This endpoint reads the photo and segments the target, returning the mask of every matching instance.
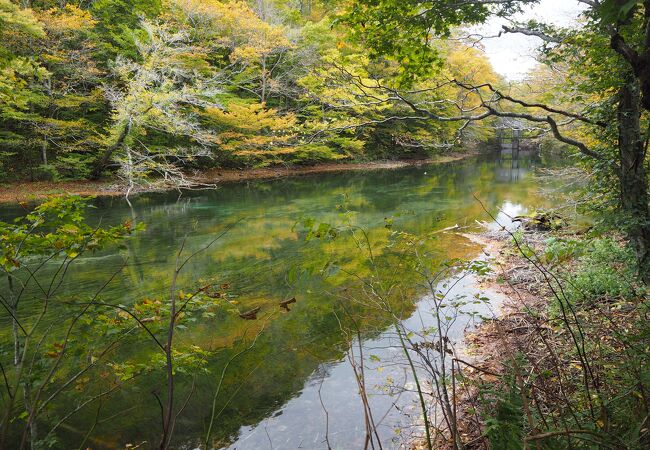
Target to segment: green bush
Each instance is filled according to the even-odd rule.
[[[345,155],[341,155],[331,148],[325,145],[308,144],[297,148],[295,152],[288,154],[288,160],[287,162],[299,165],[307,165],[322,162],[339,160],[348,157]]]
[[[635,258],[633,250],[612,239],[602,238],[589,243],[584,250],[584,255],[579,261],[578,269],[570,280],[568,288],[569,299],[576,302],[581,300],[592,301],[603,296],[629,299],[635,295],[637,283],[635,265]]]
[[[586,244],[583,240],[569,239],[563,239],[552,237],[546,240],[546,246],[544,250],[543,259],[545,262],[553,265],[561,264],[573,260],[574,258],[584,255]]]
[[[68,179],[84,179],[89,178],[92,168],[93,156],[89,154],[84,154],[70,153],[68,154],[63,154],[58,156],[54,164],[59,177],[61,180]]]
[[[34,169],[32,177],[34,181],[48,181],[55,182],[60,180],[59,172],[55,166],[51,164],[42,164]]]
[[[518,450],[523,449],[524,423],[524,419],[523,406],[520,393],[513,379],[509,384],[508,389],[500,390],[494,393],[495,399],[484,405],[485,409],[491,413],[485,420],[486,426],[486,434],[490,443],[491,448],[503,450]]]

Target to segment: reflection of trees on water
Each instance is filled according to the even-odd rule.
[[[237,359],[229,368],[218,407],[223,408],[214,437],[227,442],[233,439],[242,426],[253,426],[276,413],[289,400],[300,396],[306,381],[312,379],[314,372],[341,358],[349,343],[343,341],[335,314],[336,304],[328,293],[346,284],[342,273],[326,279],[304,276],[288,284],[287,272],[292,266],[317,272],[330,260],[335,259],[350,273],[363,273],[368,270],[365,258],[350,240],[304,242],[304,233],[293,225],[305,215],[319,222],[342,223],[341,203],[354,212],[348,218],[354,225],[366,229],[386,267],[393,265],[393,255],[381,251],[391,235],[384,219],[393,218],[393,229],[421,234],[459,224],[471,224],[477,218],[484,218],[481,205],[472,198],[476,193],[493,211],[508,201],[514,204],[536,202],[534,181],[523,177],[538,160],[520,154],[516,161],[502,157],[385,171],[337,173],[227,185],[213,191],[188,192],[179,198],[177,192],[148,194],[131,198],[133,209],[120,198],[97,199],[93,219],[106,225],[132,219],[146,224],[146,229],[127,243],[126,247],[88,256],[73,268],[62,296],[83,296],[95,290],[111,272],[128,259],[127,269],[103,292],[105,302],[131,304],[134,300],[166,294],[175,252],[186,235],[188,252],[204,247],[226,224],[242,218],[241,224],[191,262],[180,283],[190,287],[200,278],[228,281],[242,309],[260,305],[267,311],[288,295],[299,297],[290,313],[278,315],[268,325],[254,349]],[[179,399],[195,384],[195,394],[179,421],[175,442],[199,442],[210,413],[210,399],[215,388],[216,379],[226,361],[243,346],[242,336],[251,336],[250,324],[227,315],[193,324],[181,339],[215,350],[208,376],[179,375]],[[159,380],[156,374],[139,379],[104,405],[102,414],[113,419],[99,424],[94,431],[107,446],[143,439],[157,440],[159,414],[150,401]],[[440,259],[471,256],[473,250],[463,238],[452,234],[439,236],[430,249]],[[78,416],[74,425],[81,431],[92,427],[93,416]],[[366,329],[382,330],[382,318],[364,317]],[[77,443],[76,434],[71,432],[70,443]]]
[[[497,161],[496,180],[502,182],[515,182],[523,179],[532,170],[541,163],[540,153],[538,148],[526,148],[518,146],[514,148],[509,147],[497,149]]]

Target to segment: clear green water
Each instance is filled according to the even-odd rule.
[[[142,298],[163,298],[167,295],[176,252],[185,238],[187,251],[201,249],[229,224],[240,221],[221,239],[191,260],[181,276],[180,286],[189,290],[203,279],[227,283],[240,311],[261,306],[260,321],[245,321],[229,315],[197,321],[178,331],[181,342],[195,344],[210,351],[207,373],[179,373],[177,405],[193,392],[176,425],[174,443],[178,448],[196,448],[203,440],[209,420],[214,393],[225,362],[265,325],[255,346],[230,364],[216,402],[218,414],[213,431],[213,445],[242,449],[277,448],[326,448],[324,404],[328,414],[330,442],[333,448],[362,448],[364,435],[363,416],[355,381],[345,355],[354,340],[342,335],[335,311],[340,312],[340,300],[332,293],[346,286],[347,277],[289,276],[309,268],[316,272],[332,259],[351,274],[366,270],[367,257],[349,240],[305,242],[305,232],[294,225],[306,216],[319,222],[340,223],[342,219],[338,205],[347,204],[354,225],[364,228],[378,249],[386,242],[391,231],[385,227],[385,218],[392,218],[394,229],[422,234],[456,225],[473,225],[476,219],[489,219],[473,196],[479,197],[494,215],[502,208],[516,214],[547,202],[538,195],[538,184],[530,173],[543,162],[536,157],[513,161],[492,156],[446,164],[377,171],[332,173],[225,185],[216,190],[146,194],[131,199],[132,208],[121,198],[97,198],[91,220],[105,225],[133,219],[147,227],[124,246],[85,256],[70,270],[61,294],[61,298],[87,298],[117,270],[119,274],[102,293],[102,301],[128,305]],[[161,370],[135,379],[103,400],[100,408],[97,401],[70,418],[57,430],[58,448],[76,448],[92,428],[85,446],[96,448],[123,448],[126,443],[155,447],[160,437],[160,414],[152,393],[164,390],[164,376]],[[432,247],[434,258],[474,258],[481,249],[456,233],[442,233]],[[380,428],[385,447],[398,446],[394,427],[414,420],[394,412],[395,398],[377,395],[373,399],[380,416],[392,409]],[[369,348],[384,355],[393,351],[385,344],[391,338],[383,320],[363,317]],[[83,395],[71,390],[49,409],[51,416],[60,415]],[[277,302],[295,296],[298,300],[289,313],[278,313]],[[119,349],[137,355],[153,350],[144,338],[137,347]],[[420,296],[413,290],[413,296],[404,307],[404,318],[412,314]],[[372,370],[372,385],[398,373]],[[6,206],[0,209],[0,218],[7,219],[17,214],[17,207]],[[412,398],[405,394],[398,402],[405,411],[412,407]],[[64,309],[52,308],[51,323],[61,320]],[[10,342],[3,342],[2,360],[10,358]],[[9,328],[9,317],[1,316],[3,329]]]

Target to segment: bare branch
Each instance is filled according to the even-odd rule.
[[[500,98],[527,108],[539,108],[551,113],[559,114],[564,116],[573,118],[588,124],[595,125],[603,128],[607,127],[607,123],[600,121],[595,121],[583,115],[551,107],[547,105],[539,103],[531,103],[518,99],[517,99],[505,94],[489,83],[473,86],[454,80],[455,83],[464,88],[470,90],[477,90],[483,87],[486,87]]]
[[[503,24],[502,29],[503,31],[499,32],[499,36],[503,33],[523,34],[524,35],[537,37],[548,43],[554,43],[558,44],[563,42],[563,40],[557,37],[549,35],[539,30],[535,30],[517,26],[509,27]]]

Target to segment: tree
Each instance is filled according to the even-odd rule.
[[[130,186],[137,180],[143,181],[150,173],[189,186],[179,165],[197,157],[212,157],[215,152],[223,151],[225,155],[244,154],[265,144],[283,145],[296,118],[266,107],[266,101],[277,92],[273,78],[275,69],[290,45],[282,30],[263,21],[244,3],[176,1],[168,5],[168,12],[155,21],[144,21],[141,26],[148,36],[138,41],[138,58],[134,60],[118,57],[114,69],[118,81],[107,92],[114,110],[113,142],[97,160],[93,176],[97,178],[112,159],[117,159]],[[226,89],[252,94],[258,103],[237,100],[226,93]],[[243,125],[236,120],[246,120]]]
[[[465,143],[484,139],[484,131],[460,120],[431,120],[424,110],[439,117],[452,115],[460,110],[472,110],[481,105],[477,96],[447,80],[454,78],[469,83],[495,82],[498,78],[485,58],[476,51],[455,43],[441,43],[436,49],[439,55],[448,59],[448,63],[437,70],[434,76],[413,80],[408,88],[400,88],[402,69],[397,62],[384,59],[371,60],[362,46],[339,43],[337,48],[328,48],[323,54],[318,65],[300,80],[314,102],[304,109],[310,113],[306,123],[318,137],[334,135],[333,140],[356,138],[369,153],[381,149],[387,149],[379,155],[391,157],[416,155],[422,157],[433,151],[451,148],[459,143],[462,137]]]
[[[36,85],[48,76],[47,71],[39,65],[36,57],[29,52],[28,41],[41,39],[45,37],[45,32],[31,10],[20,8],[8,0],[0,0],[0,121],[3,125],[0,131],[0,141],[3,149],[0,153],[0,161],[18,155],[21,149],[23,129],[26,123],[35,118],[31,110],[32,106],[41,102],[43,98]]]
[[[291,152],[290,140],[295,139],[296,121],[295,116],[290,114],[280,115],[274,109],[267,109],[263,103],[255,103],[241,104],[233,102],[223,108],[206,108],[204,117],[210,127],[218,133],[215,142],[226,159],[233,156],[246,160],[253,161],[257,159],[262,163],[284,152]]]
[[[400,62],[368,58],[366,43],[350,41],[347,30],[332,27],[345,4],[328,0],[304,2],[269,0],[249,3],[241,1],[153,0],[102,0],[79,4],[38,0],[15,3],[3,0],[0,63],[0,103],[3,179],[19,179],[29,175],[32,179],[97,178],[106,173],[122,177],[130,187],[157,179],[189,187],[191,171],[217,165],[245,165],[303,163],[350,158],[422,157],[456,144],[459,136],[482,138],[479,129],[469,124],[431,121],[413,113],[388,90],[381,94],[381,104],[355,104],[368,88],[354,83],[356,74],[377,93],[386,86],[393,88],[411,77]],[[414,89],[420,90],[417,101],[433,101],[446,113],[455,110],[454,102],[472,103],[476,95],[465,96],[457,86],[446,85],[433,96],[433,86],[445,76],[461,72],[469,65],[486,69],[484,62],[462,45],[450,46],[439,45],[435,51],[458,61],[427,81],[411,79]],[[256,126],[236,122],[258,117]],[[449,95],[456,100],[445,103]]]
[[[162,0],[97,0],[90,3],[89,10],[97,24],[93,31],[94,41],[98,48],[98,59],[103,68],[107,68],[114,59],[120,55],[129,58],[137,58],[138,55],[136,41],[144,36],[140,27],[142,19],[153,20],[162,12]]]
[[[603,107],[599,110],[590,102],[579,105],[578,112],[557,108],[551,104],[528,102],[512,96],[493,83],[470,83],[454,78],[449,81],[480,97],[480,106],[476,108],[462,108],[457,115],[443,115],[415,103],[397,91],[392,92],[415,111],[428,119],[447,121],[477,121],[493,116],[519,118],[544,127],[559,141],[573,147],[590,159],[606,163],[611,149],[616,149],[615,161],[610,166],[617,177],[621,209],[628,219],[627,232],[637,255],[639,275],[646,283],[650,283],[650,216],[645,158],[648,134],[643,132],[643,111],[648,109],[645,91],[649,92],[650,54],[650,3],[632,2],[623,3],[582,1],[588,7],[583,15],[586,23],[581,29],[559,30],[547,24],[532,22],[504,27],[503,33],[520,33],[539,37],[543,44],[542,61],[557,63],[558,59],[566,61],[572,75],[582,79],[581,87],[586,90],[602,89],[598,100]],[[436,37],[448,37],[454,27],[484,22],[490,16],[507,16],[534,2],[519,0],[484,2],[375,0],[370,2],[354,2],[346,21],[354,26],[357,36],[373,49],[375,57],[390,57],[400,63],[403,71],[400,78],[403,87],[410,85],[419,77],[433,74],[443,59],[433,42]],[[615,136],[604,146],[591,147],[572,135],[566,127],[577,122],[594,134],[603,133],[613,123],[616,129]],[[609,109],[609,117],[603,118],[603,109]]]
[[[274,75],[282,66],[283,60],[292,47],[283,27],[268,23],[259,16],[244,2],[239,1],[228,3],[215,0],[204,2],[191,0],[178,3],[178,7],[199,34],[205,44],[216,50],[216,54],[222,54],[224,67],[231,73],[230,83],[239,89],[254,96],[262,103],[266,103],[272,95],[276,95],[279,87],[274,81]]]
[[[79,325],[89,307],[72,310],[67,332],[54,339],[46,320],[51,309],[57,306],[54,300],[57,296],[70,266],[83,252],[97,250],[128,235],[132,230],[130,222],[106,228],[89,226],[84,217],[84,211],[87,206],[85,199],[71,196],[66,198],[57,198],[46,201],[24,216],[11,223],[0,222],[0,240],[3,244],[0,260],[0,270],[7,279],[8,290],[0,295],[0,305],[9,315],[12,325],[13,353],[11,357],[12,372],[6,371],[6,361],[0,363],[7,395],[2,412],[0,439],[0,448],[4,448],[11,423],[25,421],[21,447],[25,447],[28,437],[32,448],[38,447],[37,418],[41,415],[49,402],[96,364],[92,357],[88,366],[78,367],[79,372],[67,373],[61,366],[61,360],[78,342],[71,338],[72,329]],[[37,287],[39,302],[35,305],[35,311],[21,307],[33,286]],[[101,354],[101,343],[82,343],[83,352]],[[42,272],[46,272],[48,262],[52,262],[58,268],[50,278],[42,278]],[[54,349],[43,357],[42,346],[50,346]],[[22,411],[16,414],[17,403]]]
[[[39,41],[36,50],[43,66],[47,69],[49,76],[43,80],[41,89],[44,99],[37,111],[38,117],[32,123],[35,144],[41,147],[41,163],[48,166],[48,152],[56,157],[54,163],[57,173],[80,176],[87,175],[91,149],[101,145],[103,135],[100,124],[106,113],[106,102],[100,90],[101,79],[107,74],[98,67],[92,55],[97,50],[91,39],[91,33],[96,23],[88,12],[70,4],[61,9],[50,9],[40,12],[38,16],[46,33],[45,39]]]
[[[128,221],[110,227],[92,226],[86,216],[90,199],[74,196],[50,198],[10,223],[0,222],[0,272],[7,282],[0,296],[0,305],[11,325],[12,351],[0,354],[3,392],[0,407],[0,448],[40,448],[57,445],[57,431],[67,420],[93,403],[101,403],[140,375],[162,370],[167,396],[164,409],[161,413],[163,424],[159,448],[169,448],[175,421],[185,407],[175,407],[174,379],[176,374],[205,372],[209,351],[189,341],[182,342],[174,335],[199,317],[213,317],[216,309],[234,314],[224,287],[196,279],[185,293],[181,288],[178,276],[190,260],[209,248],[235,225],[230,225],[215,236],[207,245],[194,249],[184,242],[177,254],[168,297],[132,299],[127,305],[110,303],[103,296],[104,291],[125,268],[126,262],[98,283],[98,288],[88,296],[70,296],[66,291],[66,282],[78,261],[88,254],[128,239],[129,235],[143,228]],[[125,352],[126,347],[138,350]]]
[[[148,36],[147,40],[137,44],[141,62],[129,60],[121,57],[117,59],[114,72],[118,81],[114,86],[105,89],[113,108],[113,144],[106,149],[96,162],[93,176],[98,177],[116,153],[123,175],[129,183],[129,191],[137,182],[145,180],[149,174],[156,173],[169,182],[183,185],[185,178],[176,163],[201,155],[207,155],[207,148],[214,139],[213,135],[202,127],[196,116],[196,109],[217,106],[216,96],[220,91],[215,81],[216,74],[205,58],[205,51],[194,42],[190,29],[176,28],[172,22],[155,23],[144,21],[142,25]],[[159,137],[159,142],[153,141],[151,135]],[[175,148],[169,143],[179,143]]]

